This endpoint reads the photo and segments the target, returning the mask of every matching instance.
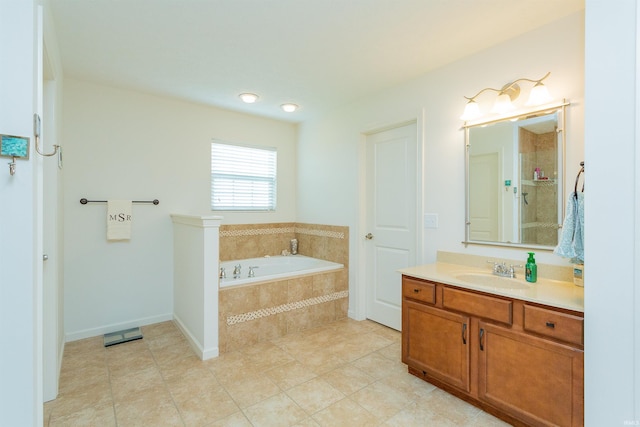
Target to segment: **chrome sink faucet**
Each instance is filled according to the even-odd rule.
[[[493,264],[493,274],[501,277],[516,278],[515,268],[522,268],[522,265],[511,265],[510,264],[508,268],[505,262],[500,263],[492,261],[486,261]]]

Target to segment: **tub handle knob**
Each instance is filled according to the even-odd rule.
[[[220,273],[219,278],[222,279],[226,278],[226,272],[224,267],[221,267],[220,269]]]
[[[234,267],[234,269],[233,274],[234,278],[239,278],[241,275],[241,265],[239,264]]]
[[[248,278],[249,277],[255,277],[255,274],[254,270],[255,268],[259,268],[259,266],[249,266]]]

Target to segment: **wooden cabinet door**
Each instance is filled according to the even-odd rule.
[[[411,301],[405,300],[403,306],[403,336],[402,361],[408,365],[442,381],[468,392],[469,388],[469,317],[448,312]]]
[[[530,425],[583,426],[583,395],[584,359],[582,351],[571,347],[514,331],[480,321],[478,342],[479,350],[479,398],[484,401],[521,419]]]

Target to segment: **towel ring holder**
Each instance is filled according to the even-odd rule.
[[[585,171],[584,166],[584,162],[583,160],[580,164],[581,168],[576,177],[576,178],[573,197],[577,199],[577,190],[580,177]],[[583,182],[582,189],[581,191],[584,192],[584,180]]]

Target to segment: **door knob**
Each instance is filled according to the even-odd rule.
[[[373,237],[372,233],[367,233],[369,234],[365,235],[365,237],[368,241],[369,240],[373,239]]]
[[[49,258],[47,254],[43,254],[43,261],[47,261]]]

